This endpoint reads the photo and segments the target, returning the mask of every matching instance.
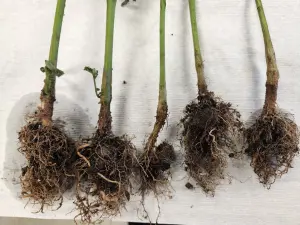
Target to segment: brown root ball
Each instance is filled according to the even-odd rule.
[[[259,181],[269,188],[275,181],[279,177],[288,172],[288,169],[292,167],[291,164],[294,157],[299,151],[298,145],[299,143],[299,131],[297,125],[290,119],[286,116],[278,112],[274,114],[268,115],[262,114],[255,122],[254,124],[245,131],[245,134],[248,145],[245,151],[251,158],[251,165],[254,169],[254,172],[259,176]]]
[[[55,126],[44,126],[38,122],[32,122],[23,127],[19,133],[19,140],[20,144],[19,151],[24,154],[28,162],[28,165],[22,169],[21,181],[22,191],[22,197],[27,198],[35,203],[39,203],[41,207],[40,210],[42,213],[45,205],[53,205],[54,202],[60,201],[60,204],[58,208],[61,206],[63,199],[62,195],[65,191],[73,186],[75,174],[72,166],[76,156],[75,144],[62,130]]]
[[[140,171],[140,175],[141,183],[140,190],[142,194],[146,194],[148,191],[152,191],[156,194],[164,193],[163,192],[168,183],[168,175],[167,171],[170,169],[171,165],[176,159],[176,155],[174,149],[172,145],[165,141],[159,145],[152,151],[146,151],[139,157]]]
[[[240,119],[240,113],[231,107],[231,103],[225,103],[220,99],[215,97],[211,91],[198,96],[197,102],[193,102],[186,106],[183,120],[182,118],[183,128],[183,142],[185,149],[185,162],[187,166],[187,170],[190,175],[206,193],[214,194],[215,189],[220,180],[224,178],[224,169],[227,165],[225,150],[231,150],[233,143],[232,139],[243,129],[243,125]]]
[[[75,202],[82,221],[89,223],[93,220],[93,216],[100,215],[100,219],[103,216],[115,216],[120,212],[120,208],[130,199],[130,188],[131,186],[130,179],[135,163],[135,148],[129,139],[125,136],[118,137],[112,134],[108,135],[100,135],[98,131],[92,138],[93,139],[84,141],[82,145],[77,149],[77,153],[80,158],[76,164],[78,175],[77,200]]]

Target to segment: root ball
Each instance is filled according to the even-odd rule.
[[[172,163],[176,160],[175,152],[173,146],[165,141],[159,145],[153,150],[148,152],[146,151],[139,157],[141,185],[140,188],[141,193],[144,194],[151,190],[156,194],[163,192],[164,188],[160,187],[165,187],[168,183],[168,176],[167,172],[170,168]]]
[[[135,160],[135,149],[129,139],[125,136],[118,137],[111,134],[109,135],[101,135],[97,132],[91,140],[86,141],[77,149],[77,153],[80,158],[76,165],[79,181],[77,191],[77,199],[75,203],[79,211],[82,222],[91,222],[94,216],[100,214],[100,216],[113,216],[119,213],[121,208],[130,198],[130,177],[132,173]]]
[[[251,158],[251,165],[259,178],[259,181],[269,188],[275,181],[279,177],[288,172],[288,169],[292,167],[291,164],[294,157],[299,151],[298,145],[299,143],[299,132],[296,124],[286,116],[278,112],[271,115],[266,115],[262,114],[251,127],[246,130],[245,133],[248,145],[245,151]]]
[[[19,151],[24,154],[28,162],[28,165],[22,169],[21,181],[22,191],[22,197],[28,198],[32,201],[41,205],[40,211],[43,211],[44,205],[53,205],[53,202],[60,201],[59,207],[61,206],[63,199],[62,194],[73,185],[75,176],[72,164],[74,162],[75,150],[75,144],[63,131],[54,125],[48,126],[44,126],[40,123],[36,122],[32,122],[23,127],[19,133],[19,140],[20,144]]]
[[[229,149],[230,150],[233,146],[232,138],[242,130],[243,126],[241,121],[239,112],[232,108],[230,103],[225,103],[220,99],[215,97],[211,91],[198,96],[197,102],[193,102],[186,106],[184,117],[182,121],[184,129],[182,134],[183,138],[183,142],[185,149],[185,162],[187,166],[187,170],[190,176],[194,178],[198,185],[200,185],[204,192],[214,194],[215,189],[220,180],[224,178],[224,169],[227,165],[225,149]]]

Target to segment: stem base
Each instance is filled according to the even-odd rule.
[[[44,126],[49,126],[52,124],[53,108],[55,106],[53,106],[56,99],[55,98],[53,95],[46,95],[42,90],[40,95],[41,105],[39,111],[39,116],[41,119],[43,127]]]

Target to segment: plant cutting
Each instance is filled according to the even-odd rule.
[[[214,92],[209,91],[207,85],[204,74],[203,62],[200,49],[196,15],[196,5],[195,0],[189,0],[189,6],[193,40],[195,61],[195,65],[197,74],[197,79],[198,95],[197,100],[192,102],[186,106],[182,120],[183,126],[182,138],[185,151],[185,160],[186,168],[189,174],[206,193],[214,194],[215,188],[224,177],[224,169],[227,164],[227,150],[231,151],[234,146],[233,139],[243,127],[239,119],[240,115],[238,111],[231,107],[231,103],[224,102],[221,98],[215,97]]]
[[[80,157],[76,165],[78,173],[77,198],[75,203],[79,211],[79,216],[83,222],[91,222],[94,216],[100,214],[100,218],[103,216],[113,216],[119,213],[121,208],[130,197],[130,179],[135,159],[135,148],[126,135],[122,136],[115,136],[112,131],[111,101],[112,99],[112,74],[114,25],[116,4],[117,0],[107,0],[106,30],[105,51],[104,65],[101,90],[97,88],[96,81],[98,74],[98,70],[88,67],[83,68],[91,74],[93,78],[96,96],[100,99],[100,110],[97,129],[92,138],[83,142],[77,149],[77,155]]]
[[[52,205],[55,201],[60,201],[60,207],[63,200],[63,192],[72,186],[74,179],[74,173],[72,165],[75,155],[75,144],[64,132],[59,126],[55,124],[52,118],[55,99],[55,89],[56,77],[63,75],[63,72],[57,68],[58,53],[63,19],[66,0],[58,0],[57,3],[51,42],[49,58],[41,69],[45,74],[44,86],[40,94],[41,104],[33,116],[29,117],[26,125],[22,127],[19,133],[19,140],[20,144],[19,151],[24,154],[28,162],[26,167],[22,169],[21,182],[22,190],[21,194],[23,198],[28,198],[34,202],[41,204],[40,211],[43,211],[45,205]]]
[[[168,177],[166,172],[170,167],[171,163],[175,161],[176,156],[172,145],[171,145],[165,141],[155,147],[159,133],[165,124],[168,114],[168,112],[166,82],[165,55],[165,20],[166,4],[166,0],[160,0],[160,31],[159,29],[160,36],[160,64],[159,85],[158,106],[157,104],[156,120],[152,132],[149,137],[146,143],[143,154],[140,155],[139,159],[141,179],[141,184],[140,189],[143,195],[150,190],[154,191],[154,193],[158,193],[157,186],[161,187],[165,186],[168,182]]]
[[[274,183],[277,178],[288,172],[288,169],[292,167],[291,164],[294,157],[299,151],[298,145],[299,143],[299,133],[297,125],[294,122],[286,113],[281,112],[277,105],[277,93],[279,77],[279,71],[277,66],[275,54],[269,31],[267,22],[261,0],[256,0],[257,10],[262,30],[265,47],[265,53],[267,68],[266,75],[267,75],[265,99],[264,105],[260,116],[256,119],[255,123],[246,130],[245,133],[248,145],[245,151],[251,158],[251,165],[258,176],[260,182],[269,187]]]

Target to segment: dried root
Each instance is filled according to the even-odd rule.
[[[197,102],[193,102],[186,106],[184,118],[182,120],[184,128],[182,135],[183,135],[183,143],[185,147],[185,164],[186,162],[188,172],[202,188],[207,193],[214,194],[215,189],[220,180],[224,178],[224,169],[227,165],[225,150],[233,147],[232,138],[242,130],[243,126],[241,121],[239,112],[232,108],[230,103],[226,103],[218,98],[217,99],[211,91],[198,96]]]
[[[92,139],[87,141],[77,148],[77,154],[79,157],[76,167],[78,172],[77,199],[75,202],[76,206],[79,211],[77,217],[81,217],[82,222],[90,223],[93,219],[93,217],[98,215],[100,219],[104,216],[116,216],[120,211],[121,207],[125,205],[125,202],[130,200],[130,177],[132,173],[135,160],[135,148],[126,136],[119,137],[112,135],[100,135],[98,131]]]
[[[299,131],[296,124],[286,116],[277,112],[275,114],[269,115],[262,114],[251,127],[250,127],[244,132],[248,143],[248,145],[245,151],[252,158],[251,165],[259,178],[259,181],[269,188],[275,181],[279,177],[288,172],[288,169],[292,167],[291,164],[294,157],[299,151],[298,145],[299,143]]]
[[[140,175],[141,183],[140,190],[143,195],[152,190],[155,194],[159,194],[164,191],[165,188],[168,184],[168,176],[167,172],[170,168],[172,163],[176,160],[175,152],[173,146],[166,142],[163,142],[152,151],[146,151],[139,157],[140,171]]]
[[[20,144],[19,151],[24,154],[28,162],[28,166],[23,168],[21,177],[22,195],[23,198],[27,198],[34,203],[40,204],[40,211],[43,212],[44,206],[47,205],[52,205],[59,200],[60,203],[58,209],[64,200],[62,195],[65,191],[73,186],[75,178],[74,170],[72,165],[75,160],[75,144],[63,131],[54,125],[48,126],[44,126],[38,122],[32,122],[24,126],[19,133],[19,138]]]

